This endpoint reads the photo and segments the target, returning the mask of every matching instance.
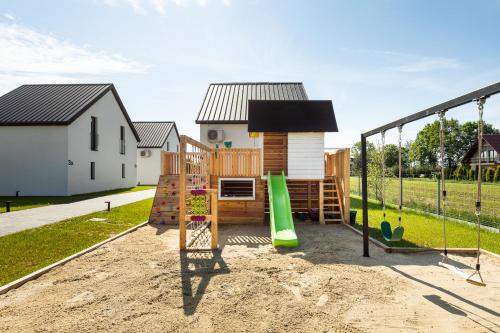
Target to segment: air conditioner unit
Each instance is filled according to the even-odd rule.
[[[207,137],[209,142],[222,142],[224,139],[224,131],[221,129],[210,129],[209,131],[208,129]]]
[[[146,149],[147,150],[141,150],[140,152],[140,156],[143,157],[150,157],[151,155],[151,151]]]

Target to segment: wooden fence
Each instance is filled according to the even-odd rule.
[[[239,148],[225,149],[210,150],[210,162],[209,166],[211,175],[230,177],[259,177],[261,174],[261,157],[259,149],[241,149]],[[179,174],[179,153],[171,152],[162,152],[162,174],[166,175],[170,174],[175,175]],[[185,156],[188,169],[186,173],[195,173],[200,172],[197,167],[202,167],[200,163],[205,158],[200,154],[206,154],[203,152],[186,152]],[[193,168],[193,172],[189,171]]]
[[[343,148],[338,150],[334,153],[325,153],[325,177],[334,177],[336,180],[339,199],[343,209],[344,214],[344,223],[349,223],[350,201],[350,148]]]

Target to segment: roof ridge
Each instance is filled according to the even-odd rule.
[[[41,83],[37,84],[24,84],[19,87],[26,86],[110,86],[114,84],[112,83]]]
[[[248,81],[246,82],[212,82],[208,84],[211,85],[253,85],[251,84],[257,85],[268,84],[272,85],[279,84],[299,84],[303,85],[303,82],[297,81],[288,81],[284,82],[278,81],[269,82],[263,81],[251,82],[253,81]]]
[[[134,123],[175,123],[175,121],[131,121]]]

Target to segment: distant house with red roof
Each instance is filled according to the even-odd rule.
[[[479,158],[481,154],[481,160],[482,166],[495,166],[500,165],[500,134],[489,134],[483,136],[483,144],[482,151],[479,155],[478,146],[478,140],[473,144],[464,156],[461,163],[474,166],[478,164]]]

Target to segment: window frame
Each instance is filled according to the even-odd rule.
[[[98,151],[98,118],[95,116],[91,116],[90,133],[90,150],[93,151]]]
[[[240,178],[224,177],[220,177],[218,180],[218,200],[227,201],[255,201],[256,195],[255,178]],[[252,196],[244,197],[228,197],[222,196],[222,182],[224,181],[251,181],[252,185]]]
[[[121,166],[121,171],[122,179],[125,179],[126,177],[126,170],[125,163],[122,163]]]
[[[125,141],[125,126],[120,126],[120,151],[119,151],[121,155],[125,155],[126,154]]]
[[[96,162],[92,161],[90,163],[90,178],[91,180],[95,180],[96,179],[95,175],[96,177],[95,168],[96,170],[95,166],[95,163]]]

